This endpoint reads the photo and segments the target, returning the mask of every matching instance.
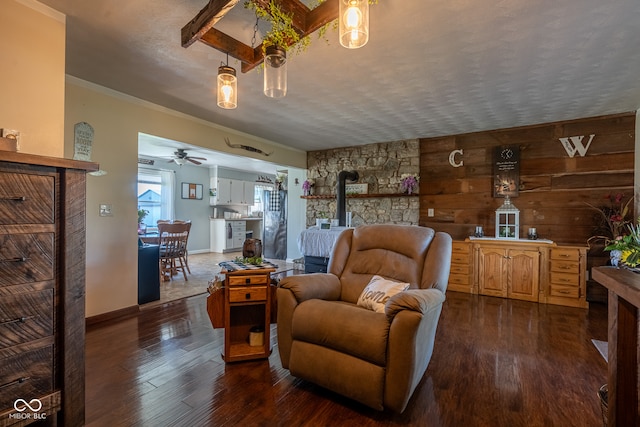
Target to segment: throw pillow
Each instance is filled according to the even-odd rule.
[[[367,286],[364,289],[358,299],[357,305],[383,314],[385,311],[385,303],[393,296],[409,288],[410,284],[385,279],[380,276],[374,275]]]

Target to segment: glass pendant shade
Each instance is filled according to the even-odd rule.
[[[274,46],[270,46],[266,48],[264,63],[264,94],[269,97],[274,98],[280,98],[285,96],[287,91],[287,68],[286,51],[280,47]]]
[[[236,72],[234,68],[225,65],[218,67],[217,86],[217,105],[224,109],[233,109],[237,108],[237,81]]]
[[[369,34],[369,0],[339,0],[339,32],[340,44],[346,48],[355,49],[363,46],[368,42]]]

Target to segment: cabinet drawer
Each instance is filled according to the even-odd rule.
[[[565,286],[552,283],[550,286],[550,296],[562,297],[579,298],[579,288],[575,286]]]
[[[48,289],[40,291],[29,292],[12,295],[3,295],[0,299],[0,349],[52,335],[53,331],[53,289]]]
[[[232,303],[240,302],[261,301],[266,301],[267,295],[267,286],[242,286],[244,287],[229,288],[229,302]]]
[[[579,278],[578,274],[561,273],[551,272],[550,277],[550,282],[553,284],[567,285],[577,287],[579,284]]]
[[[54,178],[49,176],[15,173],[0,173],[0,224],[54,224]]]
[[[469,266],[467,265],[462,265],[452,264],[450,267],[450,274],[458,274],[469,275]]]
[[[23,398],[28,401],[33,398],[53,392],[53,345],[47,346],[13,355],[0,359],[0,408],[7,408],[12,407],[17,398]]]
[[[578,250],[571,249],[554,248],[550,250],[550,257],[552,260],[579,261],[580,255]]]
[[[465,285],[469,285],[469,281],[470,277],[469,277],[468,273],[466,274],[450,274],[449,279],[449,283]]]
[[[468,254],[469,252],[469,244],[465,243],[457,242],[452,242],[452,253],[454,254],[459,253],[463,253]]]
[[[550,270],[553,272],[567,273],[571,273],[578,274],[579,272],[579,263],[572,261],[568,261],[553,260],[551,263]]]
[[[469,262],[470,258],[468,253],[458,253],[454,252],[453,251],[451,261],[453,265],[453,263],[462,264],[469,264]]]
[[[36,282],[54,279],[54,233],[38,233],[36,234],[0,234],[0,286]]]
[[[229,277],[229,286],[240,285],[250,285],[261,284],[265,285],[269,283],[266,275],[241,275],[237,276],[233,276]]]

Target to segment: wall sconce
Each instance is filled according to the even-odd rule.
[[[274,98],[280,98],[286,96],[287,86],[287,67],[286,52],[283,48],[276,46],[268,46],[265,51],[264,66],[264,94],[269,97]]]
[[[237,83],[236,70],[228,65],[228,53],[227,56],[227,65],[222,65],[218,68],[217,85],[217,106],[224,109],[233,109],[237,108]]]
[[[339,36],[340,44],[345,47],[351,49],[359,48],[363,46],[368,42],[369,34],[369,0],[339,0]]]

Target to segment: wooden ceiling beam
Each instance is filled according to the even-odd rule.
[[[187,24],[181,29],[181,38],[182,46],[186,48],[201,38],[207,32],[239,2],[239,0],[210,0],[208,4]]]
[[[182,47],[187,47],[197,40],[201,41],[211,47],[228,54],[242,62],[241,71],[246,73],[262,63],[264,59],[262,48],[262,44],[253,48],[241,42],[214,28],[213,25],[227,13],[239,0],[210,0],[209,4],[203,9],[198,14],[189,24],[182,28]],[[301,38],[308,36],[323,26],[338,18],[338,0],[327,0],[311,10],[299,0],[276,0],[280,3],[282,11],[293,15],[293,25],[300,34]],[[269,0],[254,0],[261,7],[267,11]]]

